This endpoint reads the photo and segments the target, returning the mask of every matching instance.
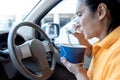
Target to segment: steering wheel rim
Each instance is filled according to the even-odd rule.
[[[52,44],[49,38],[48,37],[44,32],[38,25],[35,24],[30,22],[23,22],[17,25],[17,26],[13,26],[12,29],[10,31],[8,36],[8,49],[10,54],[10,57],[14,65],[15,65],[15,66],[18,69],[18,71],[20,71],[25,76],[31,79],[35,79],[36,80],[39,79],[40,80],[46,79],[49,78],[51,76],[55,68],[55,63],[57,63],[55,62],[55,52]],[[33,28],[38,31],[41,35],[43,35],[45,39],[46,40],[48,41],[48,44],[50,51],[52,53],[52,61],[51,61],[51,67],[50,66],[48,66],[49,63],[48,63],[48,61],[46,61],[47,60],[47,58],[46,59],[44,54],[46,53],[45,48],[41,46],[44,46],[39,40],[35,39],[29,41],[23,44],[18,46],[18,45],[15,45],[15,37],[16,37],[17,31],[21,27],[23,27],[23,26],[28,26]],[[38,67],[40,67],[38,68],[39,71],[38,72],[32,73],[30,70],[28,70],[28,68],[23,63],[22,60],[27,57],[24,57],[24,53],[26,56],[27,54],[25,54],[25,53],[30,53],[30,54],[28,54],[27,58],[32,56],[33,57],[34,56],[35,58],[38,58],[36,60],[39,60],[37,61],[38,63],[37,64],[39,64],[39,66]],[[34,47],[31,46],[36,46],[37,45],[37,47],[39,47],[38,49],[36,49]],[[37,54],[41,55],[41,56],[37,57]],[[26,50],[24,50],[25,48],[27,49],[27,52],[26,52]],[[31,53],[31,49],[33,49]],[[39,57],[41,57],[41,59],[39,59]],[[43,59],[44,61],[40,60]],[[39,47],[39,44],[41,47]],[[41,47],[43,48],[41,49]],[[43,56],[42,58],[41,56]],[[41,50],[42,50],[42,53]],[[45,65],[45,68],[44,68]],[[36,52],[36,51],[38,51]],[[29,56],[29,55],[31,55]],[[22,46],[22,47],[21,46]],[[26,46],[26,47],[25,47]],[[34,50],[35,49],[35,50]],[[34,52],[35,51],[35,52]],[[39,53],[38,53],[39,52]],[[36,54],[37,53],[37,54]],[[44,63],[43,63],[44,62]],[[39,69],[40,68],[40,69]]]

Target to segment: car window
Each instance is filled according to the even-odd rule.
[[[73,21],[76,16],[75,14],[76,10],[76,6],[77,0],[63,0],[63,1],[50,11],[42,20],[42,25],[46,23],[51,22],[56,23],[60,25],[60,33],[59,37],[55,38],[55,44],[69,44],[68,36],[66,33],[66,26],[68,29],[72,27],[72,22],[70,21]],[[70,40],[72,44],[79,44],[77,39],[71,34],[69,36],[70,36]]]
[[[0,30],[9,30],[10,28],[15,22],[19,22],[23,20],[27,15],[34,7],[40,0],[0,0]]]
[[[44,18],[42,22],[42,24],[49,22],[54,22],[60,24],[61,29],[65,24],[66,24],[72,20],[75,15],[76,5],[76,1],[78,0],[64,0],[60,3],[47,14]]]

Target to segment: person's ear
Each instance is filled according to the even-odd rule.
[[[98,6],[97,10],[97,14],[100,21],[101,20],[106,16],[107,12],[107,7],[104,3],[100,3]]]

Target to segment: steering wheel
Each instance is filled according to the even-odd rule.
[[[18,26],[13,26],[9,33],[8,38],[8,47],[9,53],[11,60],[16,68],[25,76],[30,79],[37,80],[43,80],[49,78],[52,74],[55,68],[56,61],[55,60],[55,53],[52,43],[51,43],[49,38],[48,37],[41,28],[37,25],[33,23],[29,22],[23,22],[17,25]],[[23,26],[31,27],[40,33],[45,39],[45,41],[44,42],[39,40],[35,38],[35,39],[28,40],[24,42],[24,43],[20,45],[16,45],[15,43],[15,39],[17,32],[17,30],[21,27],[25,27]],[[48,62],[50,61],[48,61],[46,53],[49,53],[51,56],[51,63]]]

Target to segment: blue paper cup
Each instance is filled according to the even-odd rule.
[[[85,50],[87,47],[86,46],[76,45],[71,45],[73,46],[67,45],[61,45],[60,50],[60,55],[61,57],[65,57],[69,62],[74,63],[83,63],[84,58]]]

